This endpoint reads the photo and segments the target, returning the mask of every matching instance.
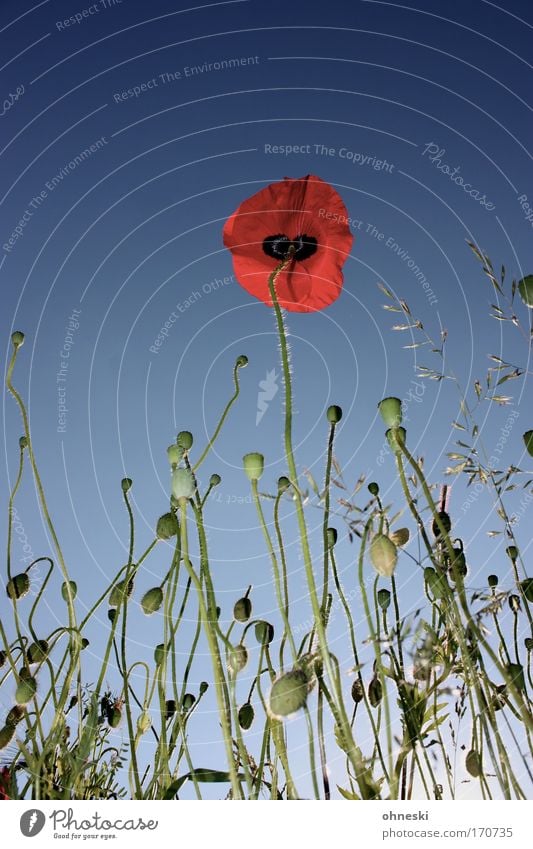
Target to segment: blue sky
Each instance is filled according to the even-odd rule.
[[[447,330],[446,365],[473,400],[473,380],[485,378],[488,353],[527,366],[528,347],[516,328],[488,317],[496,296],[465,242],[474,240],[517,280],[531,270],[531,222],[526,205],[533,205],[529,63],[532,21],[528,2],[419,3],[412,6],[391,2],[261,3],[249,0],[188,7],[168,1],[68,2],[6,3],[0,13],[3,65],[2,164],[1,334],[6,359],[13,328],[28,334],[17,368],[17,383],[29,404],[35,449],[49,500],[82,603],[127,557],[127,524],[119,483],[124,474],[132,478],[139,550],[149,543],[155,523],[168,504],[169,473],[165,450],[180,428],[191,430],[202,447],[232,391],[231,374],[236,355],[247,353],[251,364],[241,373],[242,396],[203,471],[224,478],[207,516],[214,574],[225,616],[230,616],[234,600],[252,583],[256,606],[266,614],[275,605],[269,568],[240,461],[245,451],[260,450],[266,455],[265,490],[285,471],[281,437],[282,395],[273,314],[239,287],[221,237],[223,223],[244,198],[281,177],[316,174],[334,185],[345,200],[355,239],[340,299],[322,314],[289,316],[296,402],[295,434],[299,463],[321,481],[327,433],[324,410],[334,402],[345,410],[336,450],[350,488],[362,473],[378,480],[389,501],[398,497],[392,459],[382,454],[383,432],[375,407],[384,394],[406,398],[410,447],[423,455],[430,479],[440,483],[458,432],[450,424],[458,415],[459,394],[451,382],[421,381],[416,366],[439,367],[428,347],[403,348],[419,339],[390,329],[402,317],[382,309],[381,281],[406,302],[432,338]],[[488,539],[485,531],[502,528],[485,494],[464,507],[469,492],[456,481],[450,507],[468,551],[473,584],[482,585],[490,571],[506,572],[502,538]],[[516,413],[501,453],[502,464],[532,465],[522,455],[521,433],[532,427],[525,378],[503,385],[514,398],[508,407],[484,404],[477,419],[490,457],[511,411]],[[4,401],[3,507],[15,472],[20,424],[11,398]],[[36,556],[49,547],[29,479],[17,503],[20,519]],[[289,538],[298,617],[306,619],[305,586],[289,517]],[[406,559],[398,569],[406,606],[416,605],[420,588]],[[139,651],[151,652],[159,628],[139,620]],[[348,588],[353,580],[353,551],[344,539],[338,556]],[[257,424],[260,381],[279,386]],[[159,550],[146,568],[163,575],[166,555]],[[525,522],[516,532],[524,548],[530,541]],[[179,317],[164,337],[159,336],[173,310]],[[516,305],[527,328],[527,309]],[[313,528],[320,516],[308,511]],[[157,582],[144,575],[143,588]],[[51,603],[51,618],[62,612]]]

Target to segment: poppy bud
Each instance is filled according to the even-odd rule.
[[[474,750],[470,750],[467,754],[465,760],[465,766],[467,771],[472,777],[477,778],[482,774],[481,758],[478,753]]]
[[[191,710],[195,703],[196,699],[194,695],[190,693],[186,693],[183,697],[182,706],[184,711],[187,712]]]
[[[22,674],[19,679],[19,683],[16,690],[15,699],[18,705],[25,705],[34,697],[37,689],[37,682],[36,678],[29,676],[22,677]]]
[[[489,575],[488,578],[488,583],[489,587],[493,588],[497,586],[498,582],[498,576],[494,575]]]
[[[180,463],[183,456],[183,451],[174,443],[167,448],[167,454],[168,460],[171,466],[176,466]]]
[[[239,644],[233,648],[229,654],[228,661],[228,668],[230,672],[237,674],[245,668],[248,660],[248,653],[246,648],[243,644]]]
[[[528,602],[533,602],[533,578],[528,578],[522,581],[521,581],[519,585],[525,597]]]
[[[243,354],[239,355],[236,361],[236,367],[239,368],[245,367],[247,366],[249,361],[247,356]]]
[[[158,644],[154,651],[154,658],[156,665],[160,665],[164,659],[165,653],[165,644]]]
[[[239,622],[245,622],[249,620],[252,612],[252,604],[251,600],[247,597],[243,597],[236,602],[234,606],[233,615],[234,619]]]
[[[402,546],[406,544],[409,540],[410,536],[410,531],[406,528],[400,528],[390,534],[390,538],[396,546]]]
[[[68,583],[64,582],[61,587],[61,595],[65,602],[68,602],[68,589],[67,584]],[[73,600],[77,597],[77,584],[73,581],[69,581],[70,588],[70,592]]]
[[[20,573],[10,580],[7,584],[6,591],[9,598],[15,600],[22,598],[28,594],[30,589],[30,579],[26,573]]]
[[[518,556],[518,551],[517,547],[513,545],[506,548],[506,552],[509,558],[514,562],[517,560]]]
[[[193,497],[194,491],[194,482],[192,474],[190,470],[186,468],[176,468],[172,475],[172,493],[174,497],[178,502],[182,499],[189,499]]]
[[[219,474],[215,473],[211,475],[209,483],[210,487],[214,487],[218,486],[221,482],[221,477]]]
[[[261,620],[256,623],[255,628],[255,636],[258,643],[263,646],[269,645],[272,641],[274,637],[274,628],[270,623]]]
[[[533,429],[524,433],[523,436],[524,443],[527,451],[530,456],[533,456]]]
[[[371,681],[368,688],[368,696],[371,706],[375,708],[378,707],[381,702],[383,694],[383,690],[382,685],[380,681],[377,677],[373,677]]]
[[[281,675],[273,684],[269,698],[269,708],[270,712],[274,717],[279,718],[287,717],[304,707],[306,703],[308,693],[307,680],[307,676],[303,670],[299,669],[294,669]]]
[[[533,275],[527,275],[518,282],[518,290],[524,304],[530,308],[533,308]]]
[[[508,599],[510,608],[513,613],[518,613],[520,610],[520,597],[517,595],[511,594]]]
[[[109,608],[107,613],[109,621],[113,623],[115,619],[117,611],[113,608]]]
[[[25,707],[17,704],[9,711],[7,715],[5,724],[15,726],[24,718],[26,711]]]
[[[446,511],[441,511],[437,514],[441,523],[446,533],[449,533],[451,529],[451,521],[450,517]],[[432,524],[432,532],[437,539],[441,534],[439,526],[435,518]]]
[[[193,442],[193,436],[191,432],[187,431],[182,431],[178,433],[176,442],[177,442],[178,447],[182,449],[182,451],[187,452],[192,448]]]
[[[151,615],[159,610],[163,602],[163,590],[159,587],[154,587],[145,593],[141,600],[141,606],[144,614],[148,616]]]
[[[109,599],[109,603],[111,607],[117,607],[126,599],[130,598],[132,594],[134,583],[132,578],[129,581],[123,580],[119,582],[112,588]]]
[[[390,591],[386,589],[379,589],[377,595],[377,600],[380,607],[383,611],[386,611],[390,605],[391,595]]]
[[[143,734],[150,730],[152,722],[150,714],[146,711],[143,711],[139,716],[137,722],[137,729],[139,734]]]
[[[7,659],[7,655],[5,651],[1,650],[0,653],[0,668],[2,668],[5,664]]]
[[[351,693],[352,698],[355,704],[360,703],[364,698],[364,690],[362,682],[357,678],[352,684]]]
[[[0,750],[6,748],[12,740],[15,735],[15,726],[11,725],[7,725],[0,729]]]
[[[168,722],[174,715],[176,711],[176,701],[173,699],[168,699],[165,704],[165,718]]]
[[[207,690],[208,690],[209,686],[207,682],[203,681],[202,680],[199,687],[199,691],[200,695],[204,695]]]
[[[524,643],[525,649],[529,652],[533,651],[533,638],[529,637],[524,639]]]
[[[111,728],[116,729],[119,725],[122,718],[122,712],[118,707],[114,706],[107,712],[107,717],[108,723]]]
[[[19,446],[21,450],[25,449],[28,445],[28,440],[26,436],[24,435],[19,438]]]
[[[49,643],[45,640],[39,640],[38,642],[30,645],[27,654],[29,664],[35,664],[44,661],[49,651]]]
[[[171,512],[164,514],[158,519],[156,530],[156,534],[159,539],[163,540],[167,540],[177,535],[179,528],[178,522],[175,514]]]
[[[332,548],[336,545],[338,534],[336,528],[331,527],[327,529],[327,542],[328,548]]]
[[[392,428],[386,431],[386,437],[391,451],[395,454],[401,454],[401,445],[405,445],[406,437],[406,431],[402,426],[397,428]]]
[[[126,493],[131,489],[132,485],[132,479],[128,478],[124,478],[121,482],[121,486],[124,493]]]
[[[243,458],[244,471],[251,482],[258,481],[262,476],[264,469],[264,456],[259,453],[255,452],[247,454]]]
[[[90,645],[90,641],[86,638],[82,638],[81,644],[81,648],[84,649],[85,649]]]
[[[378,496],[379,492],[379,486],[376,482],[372,482],[368,485],[368,489],[371,495],[375,496],[374,497]]]
[[[449,568],[450,574],[453,580],[455,580],[454,575],[464,577],[466,576],[468,571],[465,556],[462,548],[453,548],[454,558]]]
[[[278,493],[282,493],[289,489],[290,485],[290,480],[285,476],[281,476],[278,480]]]
[[[238,721],[240,726],[242,730],[247,731],[251,726],[253,722],[254,718],[254,710],[252,705],[248,702],[241,706],[238,712]]]
[[[341,421],[342,415],[342,410],[340,406],[333,405],[327,408],[327,421],[333,424],[336,424]]]
[[[426,567],[424,570],[424,578],[431,592],[436,599],[440,599],[446,597],[446,591],[448,587],[445,577],[443,575],[439,574],[431,567]]]
[[[511,663],[506,666],[507,672],[516,688],[525,692],[525,686],[524,671],[522,665],[517,663]]]
[[[11,336],[11,340],[13,345],[16,349],[24,344],[24,340],[25,338],[24,334],[20,331],[15,331]]]
[[[402,419],[402,404],[400,399],[393,397],[388,397],[379,402],[378,409],[387,428],[397,428],[401,425]]]
[[[390,577],[394,572],[397,561],[397,549],[393,542],[386,535],[377,533],[374,537],[370,545],[370,556],[374,569],[383,577]]]

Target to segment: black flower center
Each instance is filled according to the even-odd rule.
[[[317,250],[318,246],[317,240],[313,237],[305,234],[300,234],[291,239],[284,234],[278,234],[264,238],[263,245],[263,251],[272,258],[281,260],[287,258],[292,248],[292,255],[295,260],[302,261],[307,259],[313,255]]]

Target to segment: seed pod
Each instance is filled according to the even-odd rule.
[[[168,720],[172,719],[176,712],[176,701],[173,699],[168,699],[165,704],[165,719]]]
[[[163,590],[159,587],[154,587],[145,593],[141,600],[141,606],[145,615],[151,615],[156,612],[161,608],[163,601]]]
[[[259,480],[263,474],[264,468],[264,455],[254,452],[245,455],[243,458],[243,462],[244,470],[248,478],[251,482]]]
[[[15,726],[24,718],[26,711],[25,707],[17,704],[11,708],[6,717],[5,724],[8,725]]]
[[[393,542],[383,534],[379,533],[374,536],[370,545],[370,556],[373,566],[377,573],[384,577],[390,577],[394,572],[397,561],[397,549]]]
[[[467,754],[465,760],[465,766],[467,771],[472,777],[477,778],[482,774],[482,770],[481,759],[479,755],[476,751],[472,749]]]
[[[139,734],[143,734],[150,730],[152,722],[149,712],[143,711],[139,716],[137,722],[137,729]]]
[[[185,693],[183,697],[182,703],[182,707],[185,712],[190,711],[194,705],[196,701],[196,699],[194,695],[190,693]]]
[[[19,331],[14,331],[11,336],[11,340],[14,347],[17,348],[23,345],[25,337],[23,332]]]
[[[112,589],[109,598],[110,607],[119,607],[124,599],[130,598],[132,594],[134,585],[133,579],[128,580],[130,581],[123,580],[117,583]]]
[[[30,645],[27,652],[28,662],[31,664],[35,664],[44,661],[49,651],[49,643],[45,640],[39,640],[38,642]]]
[[[402,404],[400,399],[393,397],[388,397],[379,402],[378,409],[387,428],[396,428],[400,426],[402,421]]]
[[[331,527],[327,529],[327,544],[329,549],[333,548],[337,544],[338,534],[336,528]]]
[[[162,663],[165,656],[165,644],[158,644],[154,651],[154,658],[156,665],[160,665]]]
[[[174,497],[178,502],[182,499],[189,499],[193,497],[194,493],[194,482],[192,474],[190,470],[186,468],[176,468],[173,473],[172,478],[172,493]]]
[[[409,529],[405,528],[400,528],[390,534],[390,538],[396,546],[403,546],[409,541],[410,535]]]
[[[66,582],[64,582],[61,587],[61,595],[65,602],[68,602],[68,586]],[[77,597],[77,584],[73,581],[69,581],[70,588],[70,592],[73,600]]]
[[[8,597],[13,600],[17,600],[27,595],[30,589],[30,581],[29,576],[25,573],[20,573],[8,581],[6,589]]]
[[[405,446],[406,436],[406,430],[402,427],[398,427],[396,428],[391,428],[387,430],[385,435],[391,451],[395,454],[401,454],[401,449],[404,444]]]
[[[490,588],[495,588],[498,584],[498,576],[494,575],[489,575],[488,578],[488,584]]]
[[[132,479],[128,478],[123,478],[121,482],[121,487],[124,493],[126,493],[131,489],[132,485]]]
[[[11,725],[7,725],[0,729],[0,750],[6,748],[12,740],[15,735],[15,726]]]
[[[256,623],[255,628],[255,636],[258,643],[263,646],[269,645],[272,641],[274,637],[274,629],[272,625],[265,621],[261,620]]]
[[[446,532],[446,534],[450,532],[452,526],[451,521],[449,514],[445,511],[439,511],[437,514],[441,524]],[[442,535],[438,524],[435,518],[432,523],[432,531],[435,537],[438,538]]]
[[[202,680],[199,687],[199,691],[200,695],[204,695],[207,690],[208,690],[209,686],[207,682],[203,681]]]
[[[390,605],[391,595],[390,591],[386,589],[379,589],[377,595],[377,600],[380,607],[383,611],[386,611]]]
[[[245,731],[249,730],[253,722],[254,718],[254,710],[252,705],[248,702],[241,706],[238,712],[238,721],[241,729]]]
[[[171,512],[162,515],[158,520],[156,528],[156,534],[159,539],[163,540],[167,540],[177,535],[179,528],[178,521],[175,514]]]
[[[122,712],[118,707],[114,706],[108,710],[107,717],[108,723],[111,728],[116,729],[119,725],[122,718]]]
[[[533,602],[533,578],[528,578],[522,581],[521,581],[519,585],[525,597],[528,602]]]
[[[530,308],[533,308],[533,275],[527,275],[518,282],[518,290],[524,304]]]
[[[174,467],[178,465],[181,461],[183,457],[183,451],[175,444],[171,444],[167,449],[167,455],[169,463]]]
[[[15,700],[18,705],[25,705],[34,697],[37,689],[37,682],[36,678],[29,676],[31,677],[20,677],[19,680],[15,695]]]
[[[371,706],[375,708],[378,707],[382,699],[383,694],[383,690],[382,685],[380,681],[377,677],[373,677],[369,684],[368,691],[368,696]]]
[[[248,653],[246,648],[243,644],[239,644],[233,648],[228,657],[228,667],[229,671],[236,675],[244,669],[248,660]]]
[[[308,694],[307,677],[304,671],[300,669],[294,669],[281,675],[273,684],[269,698],[269,710],[273,717],[280,718],[287,717],[304,707],[306,703]]]
[[[242,597],[234,604],[233,616],[236,621],[242,623],[246,622],[250,619],[252,611],[252,601],[247,597]]]
[[[379,485],[375,482],[371,482],[368,486],[368,492],[375,497],[379,495]]]
[[[520,596],[513,594],[510,595],[508,600],[510,609],[514,613],[518,613],[520,610]]]
[[[210,487],[214,487],[218,486],[221,482],[221,477],[219,474],[215,473],[211,475],[209,483]]]
[[[333,406],[328,407],[327,414],[327,421],[333,424],[336,424],[341,421],[342,417],[342,408],[336,405],[331,405]]]
[[[364,688],[362,683],[360,679],[356,679],[352,684],[351,693],[352,698],[355,704],[359,704],[364,698]]]
[[[187,431],[182,431],[178,433],[176,442],[179,448],[180,448],[185,452],[189,452],[193,445],[193,436],[191,432]]]

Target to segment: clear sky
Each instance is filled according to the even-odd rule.
[[[237,354],[246,353],[251,363],[241,373],[242,395],[201,475],[203,485],[214,471],[224,479],[207,514],[213,573],[225,619],[241,592],[253,583],[255,608],[267,617],[275,604],[269,567],[240,460],[245,451],[261,450],[266,456],[265,491],[286,471],[281,443],[282,392],[273,314],[238,285],[221,237],[224,221],[244,198],[284,176],[318,175],[336,187],[347,206],[355,239],[340,298],[323,313],[290,315],[299,467],[322,479],[327,430],[324,411],[333,402],[345,409],[336,452],[350,488],[361,474],[378,481],[389,502],[398,497],[392,458],[382,451],[384,432],[375,407],[384,394],[406,399],[410,448],[423,455],[430,480],[440,483],[459,432],[450,425],[458,415],[459,394],[451,382],[421,381],[415,367],[440,368],[429,347],[403,348],[420,338],[390,329],[405,319],[384,309],[380,281],[405,301],[435,341],[447,330],[446,362],[472,401],[474,380],[484,380],[490,354],[527,366],[528,347],[515,328],[488,317],[496,296],[465,242],[474,240],[516,279],[530,272],[533,198],[531,150],[531,8],[527,0],[402,3],[365,0],[323,3],[239,0],[188,7],[185,2],[123,0],[18,2],[3,0],[0,11],[0,37],[2,46],[0,326],[5,361],[12,329],[24,330],[28,341],[20,353],[16,380],[29,405],[34,444],[50,503],[83,607],[127,559],[127,522],[120,486],[122,476],[132,477],[139,552],[151,541],[154,524],[168,506],[169,470],[165,450],[180,428],[191,430],[202,447],[232,391],[231,371]],[[486,537],[502,525],[485,493],[471,500],[462,481],[454,482],[450,510],[467,549],[472,586],[483,586],[490,572],[506,573],[503,537]],[[516,411],[500,459],[529,469],[520,434],[533,426],[528,388],[523,378],[501,388],[514,398],[508,407],[485,404],[478,413],[488,457],[493,453],[509,415]],[[11,398],[3,403],[2,508],[16,469],[20,423]],[[35,557],[50,549],[28,478],[17,503],[20,521]],[[297,625],[309,615],[294,529],[289,518],[288,539]],[[421,580],[404,557],[397,572],[406,608],[418,604]],[[356,592],[353,553],[340,520],[339,562],[347,592]],[[144,620],[139,611],[133,631],[147,657],[160,639],[161,623]],[[165,573],[168,551],[160,549],[139,578],[139,594]],[[266,412],[258,417],[262,380],[269,385]],[[105,613],[94,637],[95,654],[108,626]],[[527,520],[516,531],[524,548],[530,541]],[[51,593],[48,617],[64,615]],[[320,513],[309,508],[309,525],[318,527]],[[340,614],[333,628],[341,642],[344,634]],[[519,509],[520,494],[512,493],[509,509]]]

